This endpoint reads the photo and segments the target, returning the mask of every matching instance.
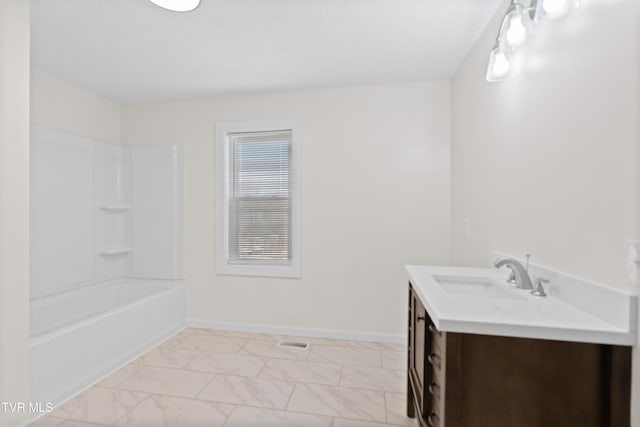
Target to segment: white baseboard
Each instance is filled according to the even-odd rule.
[[[361,341],[379,342],[401,344],[406,344],[407,340],[406,335],[400,335],[342,330],[325,329],[301,328],[273,325],[226,322],[204,320],[192,319],[188,319],[186,323],[188,327],[219,330],[237,331],[259,333],[308,337]]]

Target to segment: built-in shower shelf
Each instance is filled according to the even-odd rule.
[[[105,249],[98,252],[100,256],[114,256],[126,254],[130,252],[131,252],[131,248],[127,247],[122,248]]]
[[[109,204],[105,205],[101,205],[98,207],[102,210],[112,212],[122,212],[127,211],[131,209],[131,205],[123,204]]]

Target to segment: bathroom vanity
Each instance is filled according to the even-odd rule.
[[[635,342],[636,297],[591,284],[580,283],[575,279],[563,281],[567,285],[561,290],[552,285],[562,281],[557,276],[552,281],[548,297],[540,298],[505,284],[506,276],[494,269],[417,266],[407,266],[409,277],[407,415],[419,419],[419,426],[442,427],[540,427],[546,426],[621,427],[630,426],[631,345]],[[574,292],[582,292],[576,306],[565,302]],[[595,304],[609,304],[606,309]],[[597,288],[585,290],[589,285]]]

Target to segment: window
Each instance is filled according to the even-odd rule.
[[[217,251],[217,273],[224,274],[288,277],[300,277],[300,164],[298,135],[291,122],[257,122],[253,123],[222,123],[217,125],[217,225],[216,229]]]

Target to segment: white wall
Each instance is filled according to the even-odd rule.
[[[29,254],[29,62],[29,2],[21,0],[2,0],[0,4],[0,402],[26,402],[28,398],[28,342]],[[13,415],[0,408],[0,426],[15,425],[23,414]]]
[[[583,0],[583,9],[556,22],[545,22],[537,27],[535,35],[518,53],[513,74],[506,81],[491,84],[484,81],[488,56],[499,24],[499,14],[477,44],[453,80],[452,139],[452,242],[454,263],[487,265],[491,250],[521,256],[529,252],[536,263],[611,286],[626,289],[633,288],[626,275],[626,240],[639,237],[640,209],[639,78],[640,45],[638,1],[632,0],[605,1]],[[636,372],[634,382],[635,425],[640,426],[640,378]],[[471,236],[464,238],[464,218],[471,219]],[[640,370],[640,359],[636,350],[634,371]]]
[[[32,69],[31,78],[31,120],[32,124],[78,136],[89,138],[103,143],[120,144],[120,104],[83,89],[36,69]]]
[[[188,319],[216,322],[232,322],[300,328],[315,328],[397,335],[403,334],[406,314],[406,278],[401,265],[409,263],[447,263],[449,259],[449,196],[450,85],[448,81],[226,97],[177,102],[124,106],[122,117],[122,140],[124,144],[186,144],[187,176],[185,271],[187,282]],[[303,149],[302,276],[301,280],[219,276],[215,275],[215,244],[214,125],[221,121],[249,121],[263,119],[294,119],[301,125]]]

